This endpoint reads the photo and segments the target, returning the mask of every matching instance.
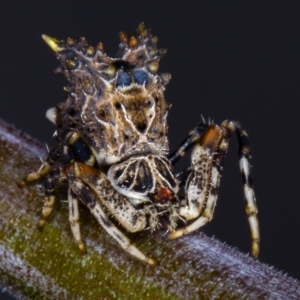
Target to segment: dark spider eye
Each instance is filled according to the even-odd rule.
[[[142,70],[137,70],[133,72],[133,76],[137,84],[138,83],[140,85],[147,84],[148,82],[148,77],[149,79],[147,72],[146,72]]]
[[[121,87],[125,86],[129,86],[132,83],[131,78],[128,73],[124,72],[120,72],[118,76],[116,85],[117,87],[121,86]]]
[[[74,157],[77,161],[85,162],[89,160],[92,154],[91,150],[90,149],[86,143],[80,138],[78,138],[71,146]]]
[[[120,69],[125,71],[128,70],[132,69],[136,66],[135,65],[134,63],[130,63],[126,61],[122,60],[116,60],[118,61],[114,61],[112,64],[116,69]]]

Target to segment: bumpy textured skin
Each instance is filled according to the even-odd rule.
[[[151,232],[164,225],[169,232],[168,238],[173,239],[194,231],[203,226],[212,219],[218,195],[222,168],[232,134],[236,133],[239,144],[239,159],[246,203],[246,211],[251,231],[253,257],[257,257],[259,250],[259,233],[256,202],[250,171],[250,155],[248,135],[241,127],[239,123],[234,121],[223,121],[220,126],[203,122],[190,131],[187,137],[176,151],[169,156],[166,120],[169,106],[164,99],[164,89],[170,78],[170,74],[158,74],[159,62],[165,51],[157,48],[157,38],[142,23],[130,39],[121,32],[118,58],[110,58],[104,53],[102,43],[94,48],[83,38],[60,41],[44,35],[43,38],[56,54],[61,63],[56,72],[64,73],[69,82],[67,99],[48,111],[46,116],[56,124],[58,146],[51,150],[46,161],[37,172],[30,173],[23,183],[27,183],[44,177],[45,196],[42,217],[39,223],[40,229],[44,226],[52,211],[55,203],[55,186],[58,181],[66,181],[68,188],[69,216],[72,232],[80,249],[84,252],[85,248],[80,231],[78,202],[85,204],[104,229],[127,252],[150,265],[155,265],[155,260],[147,256],[134,246],[126,236],[113,222],[110,216],[127,231],[134,232],[149,229]],[[174,175],[173,166],[192,146],[191,165],[181,173]],[[184,195],[179,195],[180,187],[184,187]]]
[[[67,99],[57,105],[57,136],[60,144],[65,133],[71,129],[76,130],[92,150],[97,158],[99,165],[111,164],[124,159],[135,154],[151,153],[165,155],[168,151],[167,128],[166,119],[169,107],[164,98],[164,92],[165,86],[170,78],[168,74],[157,74],[160,59],[165,51],[157,48],[157,38],[141,24],[133,37],[129,41],[124,32],[120,34],[121,41],[117,58],[110,58],[104,53],[102,43],[95,48],[89,45],[84,38],[66,40],[58,43],[60,50],[56,54],[62,65],[56,70],[65,74],[69,82]]]

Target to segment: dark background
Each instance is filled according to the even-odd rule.
[[[104,43],[106,52],[112,57],[117,52],[118,34],[121,30],[132,33],[140,22],[144,21],[159,38],[159,46],[169,49],[161,64],[161,71],[172,73],[172,79],[166,90],[166,99],[173,104],[169,117],[169,133],[171,149],[175,148],[192,128],[200,121],[200,114],[212,118],[219,123],[225,119],[239,120],[248,132],[251,140],[253,173],[258,204],[261,235],[261,249],[259,260],[300,279],[300,217],[299,161],[300,145],[299,103],[300,97],[299,81],[300,29],[299,19],[300,11],[300,1],[225,1],[221,3],[213,1],[155,1],[53,1],[1,1],[0,8],[0,117],[5,120],[51,146],[55,144],[52,135],[55,127],[45,118],[45,111],[64,99],[63,87],[67,80],[61,75],[52,74],[58,64],[54,55],[40,37],[43,32],[58,39],[83,36],[93,45],[100,41]],[[237,144],[235,140],[231,146],[222,179],[219,199],[214,218],[202,231],[246,253],[250,250],[250,235],[244,211],[244,204],[236,150]]]

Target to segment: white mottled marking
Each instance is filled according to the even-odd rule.
[[[52,123],[56,124],[57,115],[57,111],[56,107],[53,107],[49,109],[46,112],[46,116]]]
[[[249,176],[249,172],[250,168],[248,160],[246,157],[241,157],[239,161],[239,164],[241,172],[244,172],[245,176],[249,177],[247,176]]]

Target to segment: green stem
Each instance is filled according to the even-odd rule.
[[[300,299],[300,286],[299,282],[230,248],[216,240],[198,232],[173,241],[167,241],[160,233],[154,234],[147,232],[127,235],[139,249],[159,262],[158,266],[153,268],[134,259],[118,246],[99,225],[84,206],[80,209],[82,233],[88,252],[85,256],[80,254],[73,239],[68,220],[68,204],[59,200],[52,216],[42,232],[38,231],[36,227],[42,208],[42,193],[37,186],[19,187],[18,183],[29,173],[38,168],[40,163],[38,156],[45,157],[45,152],[39,143],[0,120],[0,283],[18,297],[33,299]]]

